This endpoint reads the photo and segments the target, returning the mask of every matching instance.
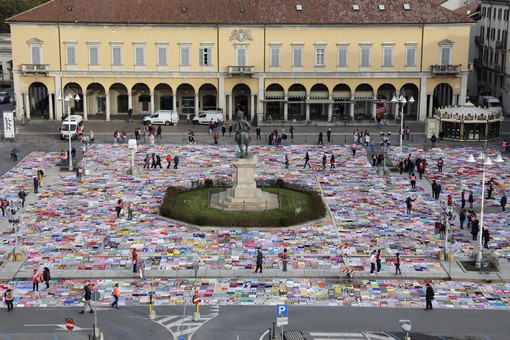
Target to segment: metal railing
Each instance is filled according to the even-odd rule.
[[[253,74],[255,71],[255,66],[228,66],[228,73],[231,74]]]
[[[21,71],[24,73],[45,73],[49,71],[49,65],[47,64],[22,64],[21,67]]]
[[[454,65],[439,65],[435,64],[437,65],[431,65],[431,71],[433,75],[457,74],[460,72],[462,64]]]

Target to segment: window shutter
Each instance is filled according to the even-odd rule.
[[[213,50],[212,48],[208,48],[208,66],[212,66],[213,64]]]
[[[93,65],[98,65],[98,48],[96,47],[91,47],[90,50],[90,64]]]
[[[164,48],[160,47],[159,49],[158,47],[158,56],[159,60],[158,61],[160,66],[165,66],[167,65],[167,61],[166,48]]]
[[[113,64],[116,65],[120,65],[122,64],[121,57],[121,48],[119,47],[114,47],[112,51],[113,55]]]
[[[200,66],[204,66],[204,50],[205,49],[201,48],[199,50],[199,64]]]
[[[447,65],[449,64],[450,56],[450,48],[448,47],[443,47],[441,50],[441,65]]]
[[[38,46],[34,46],[30,49],[32,49],[32,64],[41,64],[40,53],[40,47]]]
[[[75,59],[75,47],[73,46],[68,46],[67,49],[67,64],[70,65],[74,65],[76,64]]]
[[[338,52],[338,66],[341,67],[346,67],[347,65],[347,49],[343,48],[340,48]]]

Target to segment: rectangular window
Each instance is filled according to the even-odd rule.
[[[141,66],[145,65],[144,58],[144,47],[135,47],[135,65],[140,66]]]
[[[68,46],[66,47],[67,63],[69,65],[75,65],[76,63],[76,50],[75,46]]]
[[[416,48],[414,47],[410,48],[407,48],[406,51],[406,65],[404,66],[408,66],[413,67],[411,66],[416,66]]]
[[[338,67],[347,67],[347,53],[348,49],[346,48],[339,48],[338,51]]]
[[[211,66],[212,64],[212,49],[210,48],[200,48],[199,51],[199,62],[201,66]]]
[[[293,51],[293,66],[296,67],[302,67],[302,48],[294,48]]]
[[[393,65],[393,48],[391,48],[385,47],[387,48],[383,48],[383,66],[388,67],[394,66]]]
[[[158,47],[158,65],[161,66],[167,66],[167,48],[165,47]]]
[[[90,46],[89,49],[89,64],[92,65],[99,65],[99,50],[98,46]]]
[[[236,58],[237,62],[237,66],[247,66],[246,63],[246,49],[244,48],[239,48],[235,51],[237,52],[237,56]]]
[[[451,47],[447,46],[443,46],[442,48],[441,46],[441,52],[440,59],[441,65],[449,65],[450,63]]]
[[[315,65],[316,66],[325,66],[325,49],[323,48],[316,48]]]
[[[360,53],[360,66],[365,67],[370,67],[370,48],[368,47],[362,47]]]
[[[181,66],[190,66],[190,48],[188,47],[181,47],[180,52],[180,62]]]
[[[280,67],[280,49],[278,48],[271,48],[270,51],[271,56],[270,67]]]
[[[112,64],[115,65],[122,65],[122,48],[117,46],[116,47],[112,47]]]
[[[32,64],[41,64],[41,57],[40,50],[40,46],[32,46],[31,48],[31,52]]]

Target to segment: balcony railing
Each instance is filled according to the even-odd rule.
[[[431,65],[431,71],[433,76],[440,75],[457,75],[460,71],[462,65],[461,64],[455,65],[439,65],[435,64],[437,65]]]
[[[228,66],[228,71],[229,75],[252,75],[255,71],[255,66]]]
[[[502,40],[498,41],[496,41],[496,49],[504,49],[502,50],[506,49],[506,41]]]
[[[475,36],[475,44],[481,46],[479,45],[483,45],[484,41],[484,40],[483,36],[482,36],[478,35],[480,36]]]
[[[47,64],[23,64],[22,63],[21,68],[22,73],[27,74],[34,73],[41,74],[46,74],[49,70],[49,65]]]

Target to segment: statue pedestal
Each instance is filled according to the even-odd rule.
[[[257,158],[250,153],[247,158],[238,158],[232,163],[236,170],[234,187],[226,191],[211,195],[211,207],[222,210],[233,211],[259,211],[275,209],[279,208],[277,195],[262,191],[256,187],[256,183],[254,179],[254,169],[257,163]]]

